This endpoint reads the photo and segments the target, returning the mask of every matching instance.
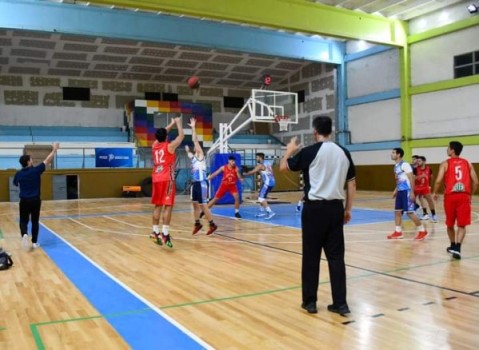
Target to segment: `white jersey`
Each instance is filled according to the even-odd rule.
[[[407,174],[413,172],[412,168],[409,163],[408,163],[404,161],[400,161],[399,163],[395,164],[394,169],[395,176],[396,182],[396,187],[398,191],[402,191],[409,190],[411,189],[411,185]]]
[[[197,160],[199,159],[195,156],[194,155],[191,159],[191,163],[192,167],[191,172],[191,177],[193,182],[198,182],[206,180],[206,159],[204,158],[201,160]]]
[[[268,161],[263,161],[262,165],[266,168],[265,169],[260,171],[260,174],[264,185],[270,186],[274,186],[275,184],[275,180],[272,167],[272,162]]]

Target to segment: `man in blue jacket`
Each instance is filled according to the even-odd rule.
[[[30,249],[30,244],[27,231],[29,220],[31,220],[32,225],[31,229],[32,233],[32,244],[33,248],[39,248],[38,238],[41,201],[40,191],[41,187],[41,174],[45,171],[46,166],[50,164],[60,144],[55,143],[51,152],[42,163],[34,167],[31,155],[24,155],[20,157],[19,161],[23,168],[15,174],[13,184],[20,187],[20,201],[19,205],[20,217],[20,228],[22,239],[22,246],[26,249]]]

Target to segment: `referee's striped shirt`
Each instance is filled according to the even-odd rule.
[[[355,179],[355,168],[349,151],[333,142],[328,141],[326,142],[319,142],[302,149],[294,156],[287,160],[288,168],[293,171],[303,171],[305,199],[312,201],[319,200],[345,200],[344,186],[346,182]]]

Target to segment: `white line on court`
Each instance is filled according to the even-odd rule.
[[[44,224],[41,224],[46,228],[59,239],[72,248],[76,252],[88,261],[107,276],[121,286],[126,290],[137,298],[144,303],[154,311],[194,340],[199,344],[207,349],[213,350],[214,348],[208,344],[206,342],[169,316],[149,301],[142,296],[137,293],[121,281],[107,271],[70,243],[54,231]]]

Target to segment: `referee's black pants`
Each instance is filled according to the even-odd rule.
[[[21,235],[28,234],[28,223],[31,219],[32,227],[32,243],[37,243],[39,228],[39,223],[41,204],[41,198],[34,198],[32,199],[20,199],[19,207],[20,209],[20,229]]]
[[[328,262],[329,271],[333,303],[336,306],[346,304],[346,280],[345,263],[344,259],[345,251],[343,227],[344,223],[344,209],[342,200],[336,200],[324,201],[305,201],[302,213],[302,248],[303,252],[302,259],[302,293],[303,303],[316,302],[319,280],[321,250],[324,249]]]

